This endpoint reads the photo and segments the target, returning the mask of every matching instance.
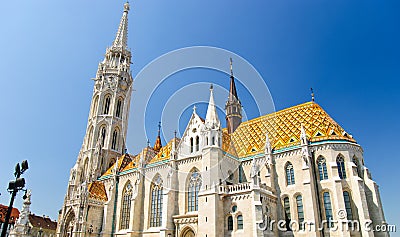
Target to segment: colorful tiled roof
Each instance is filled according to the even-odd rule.
[[[132,158],[129,154],[125,154],[120,157],[119,156],[118,163],[118,172],[122,171],[128,164],[132,162]],[[102,176],[107,176],[112,174],[114,169],[115,164],[111,166]]]
[[[173,138],[163,147],[160,150],[148,163],[149,164],[150,164],[167,160],[171,159],[170,158],[170,156],[173,145],[177,146],[178,145],[180,140],[177,138]],[[175,144],[174,142],[175,139]]]
[[[37,216],[33,214],[30,214],[28,218],[29,218],[29,221],[33,227],[41,228],[44,229],[53,230],[55,231],[57,227],[57,222],[53,221],[48,217],[42,216]]]
[[[132,157],[132,161],[130,163],[129,162],[127,166],[122,169],[122,171],[124,171],[132,169],[137,168],[139,163],[140,155],[137,155]]]
[[[103,182],[97,181],[90,183],[88,187],[89,193],[89,198],[94,199],[101,201],[105,201],[104,202],[108,200],[106,191]]]
[[[17,208],[13,208],[11,212],[11,215],[9,223],[12,224],[16,223],[15,222],[19,217],[20,212],[19,211]],[[5,221],[6,214],[7,212],[8,206],[7,206],[0,204],[0,223],[4,223]]]
[[[242,123],[232,134],[228,134],[226,128],[223,131],[223,150],[235,156],[240,158],[264,152],[265,144],[265,135],[267,131],[273,149],[277,150],[299,145],[300,141],[301,126],[304,126],[308,140],[312,142],[327,140],[343,140],[351,142],[356,142],[351,136],[346,133],[344,129],[333,120],[319,105],[314,102],[309,102],[295,106],[273,113],[256,118]]]

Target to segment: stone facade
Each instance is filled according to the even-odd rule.
[[[65,202],[59,216],[57,235],[61,237],[120,236],[128,237],[139,236],[287,236],[388,236],[388,233],[373,233],[362,228],[358,231],[336,230],[327,226],[322,230],[305,228],[298,230],[293,222],[320,223],[329,219],[344,221],[351,219],[362,224],[371,220],[374,226],[385,222],[377,184],[372,179],[369,170],[364,166],[363,151],[359,144],[315,102],[309,102],[244,122],[241,121],[241,105],[237,95],[233,74],[231,73],[230,97],[226,104],[228,128],[222,128],[215,108],[212,86],[210,90],[210,99],[205,119],[198,115],[195,108],[182,137],[172,139],[163,147],[160,142],[154,147],[147,146],[137,155],[124,154],[127,123],[132,81],[129,68],[131,57],[126,45],[128,4],[126,4],[116,39],[112,47],[107,50],[105,60],[100,64],[96,78],[87,132],[76,164],[71,171]],[[117,117],[118,98],[122,98],[123,110]],[[113,132],[117,127],[118,145],[114,144]],[[106,103],[110,108],[104,113]],[[103,127],[106,132],[104,136],[101,132]]]

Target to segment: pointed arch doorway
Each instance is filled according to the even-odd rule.
[[[191,228],[187,228],[181,233],[180,237],[194,237],[196,236],[194,232]]]
[[[69,210],[71,211],[67,214],[67,216],[64,227],[63,233],[63,237],[72,237],[73,235],[74,228],[75,222],[75,215],[73,210]]]

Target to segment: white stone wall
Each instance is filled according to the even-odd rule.
[[[228,170],[233,172],[233,184],[238,186],[238,161],[217,152],[218,156],[213,158],[208,155],[187,157],[178,155],[177,160],[173,161],[177,168],[172,184],[164,189],[163,223],[161,227],[150,227],[150,189],[153,178],[160,174],[163,184],[167,185],[171,164],[167,163],[154,164],[143,169],[141,175],[138,170],[128,174],[120,175],[119,180],[117,204],[115,218],[115,234],[122,236],[171,236],[185,232],[189,227],[200,236],[256,236],[321,236],[321,232],[299,232],[295,231],[285,232],[279,231],[275,228],[271,231],[258,231],[257,226],[264,216],[269,216],[273,220],[284,219],[283,204],[283,198],[287,196],[290,200],[291,220],[297,220],[297,214],[296,195],[302,195],[305,220],[319,222],[325,217],[322,195],[324,191],[329,191],[331,199],[333,218],[340,218],[337,211],[345,209],[343,194],[344,189],[351,194],[353,215],[357,220],[362,221],[369,219],[380,222],[384,219],[376,184],[369,177],[367,169],[363,167],[362,149],[356,144],[327,143],[310,146],[312,153],[308,167],[304,167],[300,148],[272,154],[274,162],[271,168],[271,173],[267,175],[266,168],[262,166],[264,157],[260,156],[255,160],[260,166],[260,188],[252,182],[250,175],[253,160],[241,162],[249,186],[241,191],[221,193],[219,188],[226,185]],[[199,212],[187,212],[187,188],[189,175],[194,169],[201,172],[205,172],[205,159],[213,160],[218,162],[218,178],[202,173],[203,179],[214,177],[217,188],[205,190],[204,186],[199,198]],[[119,226],[122,192],[128,180],[133,184],[137,181],[140,176],[140,184],[135,186],[135,197],[132,203],[131,225],[129,230],[120,230]],[[110,200],[105,207],[105,219],[103,223],[103,237],[111,233],[111,223],[114,204],[110,190],[108,194]],[[323,156],[326,160],[329,179],[320,181],[317,167],[313,165],[319,156]],[[341,232],[325,230],[325,236],[374,236],[368,232]],[[295,175],[295,184],[287,185],[286,180],[285,165],[289,161],[293,164]],[[346,179],[339,179],[336,160],[339,154],[345,159]],[[232,232],[227,230],[227,219],[230,214],[234,220]],[[243,230],[237,229],[237,217],[240,213],[243,217]],[[360,173],[364,177],[359,177],[355,165],[352,160],[353,156],[358,158]],[[110,189],[112,181],[106,180],[106,190]],[[232,205],[237,205],[237,210],[232,212]],[[98,223],[99,219],[93,218],[92,223]],[[204,183],[211,183],[205,179]],[[177,191],[170,191],[169,187]]]

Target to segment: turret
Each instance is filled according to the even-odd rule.
[[[206,115],[206,119],[205,119],[203,131],[202,130],[204,144],[203,148],[210,147],[221,147],[222,140],[221,131],[221,125],[220,121],[218,117],[217,111],[214,100],[213,91],[213,85],[211,85],[210,88],[210,97]]]
[[[159,122],[158,129],[158,133],[153,149],[155,150],[153,151],[159,152],[162,147],[161,137],[160,134],[161,126],[161,122]]]

